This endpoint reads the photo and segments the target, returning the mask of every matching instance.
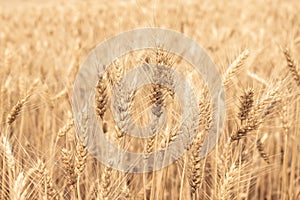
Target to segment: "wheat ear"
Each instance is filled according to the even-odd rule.
[[[107,92],[107,82],[105,78],[106,77],[100,77],[96,87],[96,112],[98,116],[102,119],[103,119],[105,113],[107,108],[107,103],[108,99]]]
[[[108,167],[105,167],[105,169],[103,173],[101,178],[100,193],[101,199],[103,199],[108,200],[110,196],[111,188],[111,180],[112,172],[112,168]]]
[[[69,119],[67,123],[61,128],[60,128],[58,132],[58,136],[59,138],[65,136],[67,132],[68,133],[70,131],[74,124],[74,120],[73,119]]]
[[[202,128],[196,136],[194,140],[193,141],[190,151],[191,156],[189,158],[190,161],[188,165],[188,179],[192,190],[192,194],[195,195],[197,190],[200,186],[203,178],[203,174],[202,170],[204,169],[203,160],[200,156],[200,153],[205,133],[209,130],[212,118],[211,117],[211,103],[209,100],[209,93],[207,89],[208,88],[204,89],[202,93],[202,97],[199,103],[200,113],[200,128]]]
[[[67,184],[68,186],[72,186],[76,183],[76,179],[75,170],[73,162],[73,157],[70,151],[64,148],[61,152],[62,154],[62,161],[64,165],[65,176],[66,178]]]
[[[265,118],[271,114],[274,110],[275,106],[281,101],[280,97],[278,96],[278,92],[276,88],[275,89],[267,93],[265,98],[260,102],[252,108],[250,112],[247,111],[247,117],[243,122],[241,125],[239,125],[237,129],[231,137],[231,141],[239,140],[243,137],[244,137],[249,133],[253,131],[258,129],[260,125],[264,122]],[[241,109],[239,113],[244,113]],[[242,105],[241,108],[243,108]]]
[[[267,154],[264,150],[263,142],[262,144],[260,137],[258,140],[257,138],[256,145],[256,146],[258,150],[260,155],[264,160],[266,163],[270,164],[269,156]]]
[[[53,186],[52,178],[51,178],[47,169],[46,168],[45,163],[39,160],[38,162],[37,169],[37,174],[39,178],[39,180],[41,180],[42,189],[47,191],[45,191],[45,192],[47,196],[46,199],[48,198],[51,199],[55,199],[55,200],[59,199],[58,193]]]
[[[225,87],[226,86],[228,86],[230,81],[235,75],[244,65],[245,61],[249,56],[249,50],[244,50],[236,59],[228,68],[225,73],[223,77]]]
[[[3,150],[5,159],[4,160],[4,166],[2,168],[3,172],[6,173],[6,171],[8,172],[8,186],[9,190],[12,190],[12,183],[14,179],[15,175],[15,162],[16,164],[15,158],[13,154],[11,146],[8,139],[4,136],[2,137],[2,141],[0,141],[0,150],[4,149]],[[4,182],[1,186],[2,193],[3,192],[4,192],[6,185]],[[7,165],[8,169],[6,170],[6,164],[7,162]]]
[[[229,169],[225,174],[220,180],[220,184],[217,193],[217,199],[223,200],[232,199],[233,195],[232,193],[233,189],[236,184],[235,180],[236,180],[239,175],[239,170],[235,163],[233,163]]]
[[[287,66],[289,70],[293,76],[294,79],[298,87],[299,85],[300,87],[300,73],[297,69],[296,63],[294,61],[292,57],[289,49],[287,48],[286,47],[283,51],[284,54],[287,62]]]
[[[7,121],[8,125],[10,125],[15,121],[17,117],[21,112],[25,104],[29,98],[32,94],[33,89],[34,89],[38,82],[38,78],[37,80],[35,80],[33,84],[32,84],[30,88],[24,97],[19,100],[13,107],[9,113],[7,117]]]
[[[77,189],[78,199],[81,199],[80,185],[80,181],[81,175],[83,172],[86,166],[87,152],[87,150],[81,140],[79,138],[76,148],[75,166],[75,172],[77,175]]]
[[[240,106],[239,110],[238,117],[242,123],[247,119],[250,112],[253,106],[254,100],[254,92],[253,88],[250,88],[245,91],[244,92],[240,99]]]
[[[25,173],[22,171],[19,173],[13,185],[13,192],[11,198],[11,199],[16,200],[25,199],[29,199],[29,198],[32,194],[33,196],[32,191],[30,192],[31,179],[36,172],[36,167],[34,168],[30,168],[27,173]]]

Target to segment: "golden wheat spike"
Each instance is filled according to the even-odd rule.
[[[228,68],[223,76],[223,81],[225,86],[228,86],[231,80],[237,73],[237,72],[241,70],[241,69],[244,65],[245,60],[249,57],[249,50],[247,49],[245,50],[244,50]]]
[[[298,70],[295,62],[292,57],[289,49],[287,48],[286,47],[283,51],[284,54],[287,62],[287,66],[289,70],[293,76],[294,79],[297,85],[300,86],[300,74],[299,70]]]

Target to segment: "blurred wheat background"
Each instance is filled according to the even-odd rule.
[[[148,1],[144,0],[130,1],[2,1],[0,3],[0,176],[0,199],[188,199],[264,199],[271,200],[300,199],[300,69],[298,64],[300,55],[300,3],[296,0],[283,1],[279,0],[265,0],[219,1],[215,0],[191,1]],[[103,165],[90,155],[75,133],[71,103],[73,84],[81,64],[89,53],[98,43],[120,32],[136,28],[151,26],[169,28],[185,34],[203,46],[216,64],[223,78],[226,91],[227,116],[221,138],[212,152],[204,159],[198,158],[202,140],[209,127],[211,118],[209,96],[203,85],[194,86],[201,91],[198,95],[201,117],[199,133],[188,152],[173,164],[159,171],[146,174],[125,174]],[[107,121],[105,127],[116,144],[122,146],[127,139],[120,131],[114,129],[109,117],[109,98],[110,86],[116,83],[120,75],[133,64],[141,62],[176,66],[176,61],[165,52],[159,50],[131,55],[114,64],[106,78],[100,79],[97,86],[96,109],[100,119]],[[131,107],[137,119],[144,106],[140,100],[146,92],[150,92],[148,104],[154,104],[165,108],[168,104],[162,102],[177,101],[170,92],[154,84],[135,96],[136,103]],[[146,151],[155,151],[159,146],[158,142],[165,141],[164,148],[176,135],[165,130],[164,136],[149,138],[145,143]],[[173,113],[174,120],[170,122],[170,126],[179,121]],[[141,147],[136,144],[131,146],[133,151]]]

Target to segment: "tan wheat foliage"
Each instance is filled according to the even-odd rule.
[[[175,3],[165,0],[159,1],[108,1],[98,2],[73,0],[69,2],[31,0],[24,2],[14,1],[0,1],[0,189],[0,200],[13,199],[17,200],[34,199],[178,199],[186,200],[197,199],[300,199],[300,110],[299,87],[300,81],[299,60],[300,44],[298,27],[300,4],[295,0],[287,1],[257,0],[233,1],[229,4],[222,1],[179,1]],[[175,92],[157,83],[164,81],[171,85],[176,84],[166,71],[159,67],[152,84],[131,92],[130,97],[119,105],[123,115],[117,119],[113,118],[111,97],[114,87],[119,86],[123,76],[137,65],[164,65],[177,72],[188,80],[195,92],[199,106],[199,121],[193,123],[198,127],[196,136],[183,155],[174,163],[158,171],[141,174],[120,172],[90,155],[88,143],[94,140],[88,136],[92,130],[85,126],[78,127],[72,116],[71,99],[74,81],[82,63],[90,51],[100,42],[118,33],[138,27],[165,27],[182,32],[203,46],[214,61],[221,75],[226,93],[226,117],[221,136],[213,150],[204,158],[199,157],[205,136],[210,129],[213,118],[210,92],[189,63],[160,44],[156,44],[155,35],[148,40],[158,47],[153,50],[139,50],[117,58],[109,65],[105,74],[94,74],[100,78],[95,86],[94,104],[99,123],[108,139],[116,146],[127,151],[149,154],[164,150],[177,139],[182,113],[178,99]],[[149,125],[150,115],[155,116],[151,132],[156,134],[144,139],[131,137],[127,124],[130,119],[142,127]],[[159,130],[158,120],[164,113],[168,118]],[[82,139],[76,133],[80,129],[85,135]]]

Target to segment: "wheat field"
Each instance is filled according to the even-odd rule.
[[[33,1],[9,1],[1,0],[0,5],[0,181],[0,199],[108,199],[192,199],[224,199],[300,200],[300,65],[300,19],[299,15],[300,3],[296,0],[244,0],[222,1],[214,0],[192,1],[148,1],[144,0],[76,1]],[[143,88],[135,93],[125,110],[127,115],[141,125],[146,125],[149,119],[144,113],[149,112],[151,104],[171,115],[158,134],[144,140],[133,140],[120,129],[115,127],[110,106],[112,88],[126,72],[138,64],[148,63],[166,65],[189,77],[195,89],[201,114],[198,132],[189,149],[174,163],[158,171],[140,174],[124,173],[103,164],[90,154],[84,143],[75,131],[72,108],[73,85],[81,65],[91,50],[104,40],[121,32],[142,27],[161,27],[174,30],[184,34],[203,46],[216,65],[221,76],[226,93],[226,117],[221,136],[213,150],[204,158],[199,157],[203,139],[208,131],[212,121],[210,95],[204,83],[193,74],[192,66],[161,48],[151,51],[132,52],[111,64],[107,73],[96,84],[95,110],[105,133],[114,144],[129,151],[150,153],[164,148],[176,138],[176,132],[180,119],[180,106],[175,95],[166,88],[153,84]]]

